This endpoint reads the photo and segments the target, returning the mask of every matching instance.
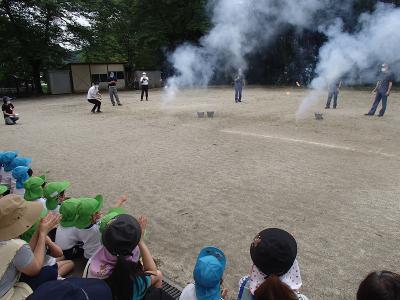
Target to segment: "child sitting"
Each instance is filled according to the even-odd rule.
[[[226,259],[224,254],[220,249],[213,247],[205,247],[199,253],[193,273],[195,283],[188,284],[183,290],[179,299],[180,300],[215,300],[226,299],[228,290],[223,287],[223,275],[226,265]]]
[[[28,167],[29,169],[29,166],[32,161],[32,159],[31,158],[23,157],[17,157],[15,158],[14,158],[10,165],[8,169],[12,170],[11,171],[11,174],[12,175],[15,168],[20,167]],[[10,192],[13,193],[16,188],[16,180],[13,175],[12,177],[11,175],[11,182]]]
[[[9,169],[10,165],[14,158],[18,156],[18,152],[16,151],[6,151],[1,154],[0,159],[0,184],[6,185],[10,190],[11,186],[11,169]]]
[[[53,182],[47,183],[45,187],[44,188],[44,197],[46,200],[46,206],[48,210],[56,211],[60,211],[59,210],[61,204],[65,199],[65,190],[70,187],[70,182],[66,181],[62,181],[64,182]]]
[[[24,185],[25,181],[29,179],[30,175],[29,176],[31,168],[24,166],[19,166],[12,170],[12,176],[13,180],[12,181],[16,183],[11,185],[13,185],[13,189],[12,193],[15,194],[19,195],[23,198],[25,193]]]
[[[42,203],[43,207],[46,208],[46,200],[43,196],[43,187],[45,184],[45,180],[44,176],[39,177],[33,176],[32,176],[24,182],[24,190],[25,188],[24,198],[25,200],[34,202],[38,202]]]
[[[93,198],[71,198],[62,202],[59,210],[62,218],[60,225],[57,229],[55,243],[60,246],[64,253],[65,259],[73,259],[83,255],[87,259],[91,258],[101,246],[99,228],[97,224],[98,219],[100,218],[99,213],[103,203],[103,198],[100,194]]]

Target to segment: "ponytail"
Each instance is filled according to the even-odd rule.
[[[255,291],[254,295],[256,300],[298,300],[298,298],[294,292],[290,288],[290,287],[281,281],[278,276],[274,275],[269,275],[265,280]]]
[[[112,273],[110,277],[106,279],[106,281],[110,288],[112,292],[114,300],[131,300],[133,293],[133,282],[134,277],[139,276],[144,273],[141,269],[141,264],[132,262],[133,261],[128,260],[123,256],[117,256],[117,261],[115,265]]]

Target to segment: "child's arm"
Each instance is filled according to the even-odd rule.
[[[49,236],[47,236],[46,239],[46,245],[49,249],[50,251],[50,255],[55,258],[63,256],[63,252],[61,248],[51,240]]]
[[[120,207],[127,201],[128,197],[127,193],[126,193],[122,195],[117,198],[113,207],[116,208]]]

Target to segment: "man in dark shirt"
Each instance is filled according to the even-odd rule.
[[[242,102],[242,91],[244,84],[244,78],[243,73],[241,69],[239,69],[237,74],[234,77],[235,98],[235,103]]]
[[[388,95],[389,97],[393,84],[394,80],[394,76],[392,72],[390,72],[389,67],[387,64],[383,64],[382,67],[381,71],[382,71],[378,82],[374,90],[373,91],[376,95],[375,100],[369,112],[365,115],[369,116],[373,116],[374,115],[379,104],[382,99],[382,107],[380,111],[378,116],[381,117],[383,116],[386,110]]]
[[[120,103],[117,91],[116,82],[117,84],[117,79],[114,73],[115,72],[110,72],[108,79],[108,81],[109,95],[113,106],[115,106],[114,96],[118,106],[119,106],[123,105]]]
[[[3,102],[2,109],[6,125],[15,125],[17,120],[19,119],[18,115],[14,113],[14,107],[12,103],[11,102],[12,98],[5,96],[3,98]]]

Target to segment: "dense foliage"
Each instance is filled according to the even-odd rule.
[[[128,70],[138,68],[160,68],[167,72],[171,72],[165,58],[176,46],[186,41],[196,43],[202,35],[208,31],[211,25],[207,13],[207,0],[90,0],[86,1],[74,0],[0,0],[0,80],[15,78],[32,82],[37,93],[41,93],[41,76],[48,69],[62,66],[71,61],[122,61],[127,63]],[[319,48],[326,38],[319,33],[309,31],[297,32],[292,28],[288,28],[269,48],[249,57],[250,81],[254,83],[277,83],[282,84],[295,80],[307,81],[311,75]],[[345,20],[348,31],[353,30],[360,13],[372,10],[377,0],[355,0],[352,13]],[[400,1],[385,1],[399,5]]]

